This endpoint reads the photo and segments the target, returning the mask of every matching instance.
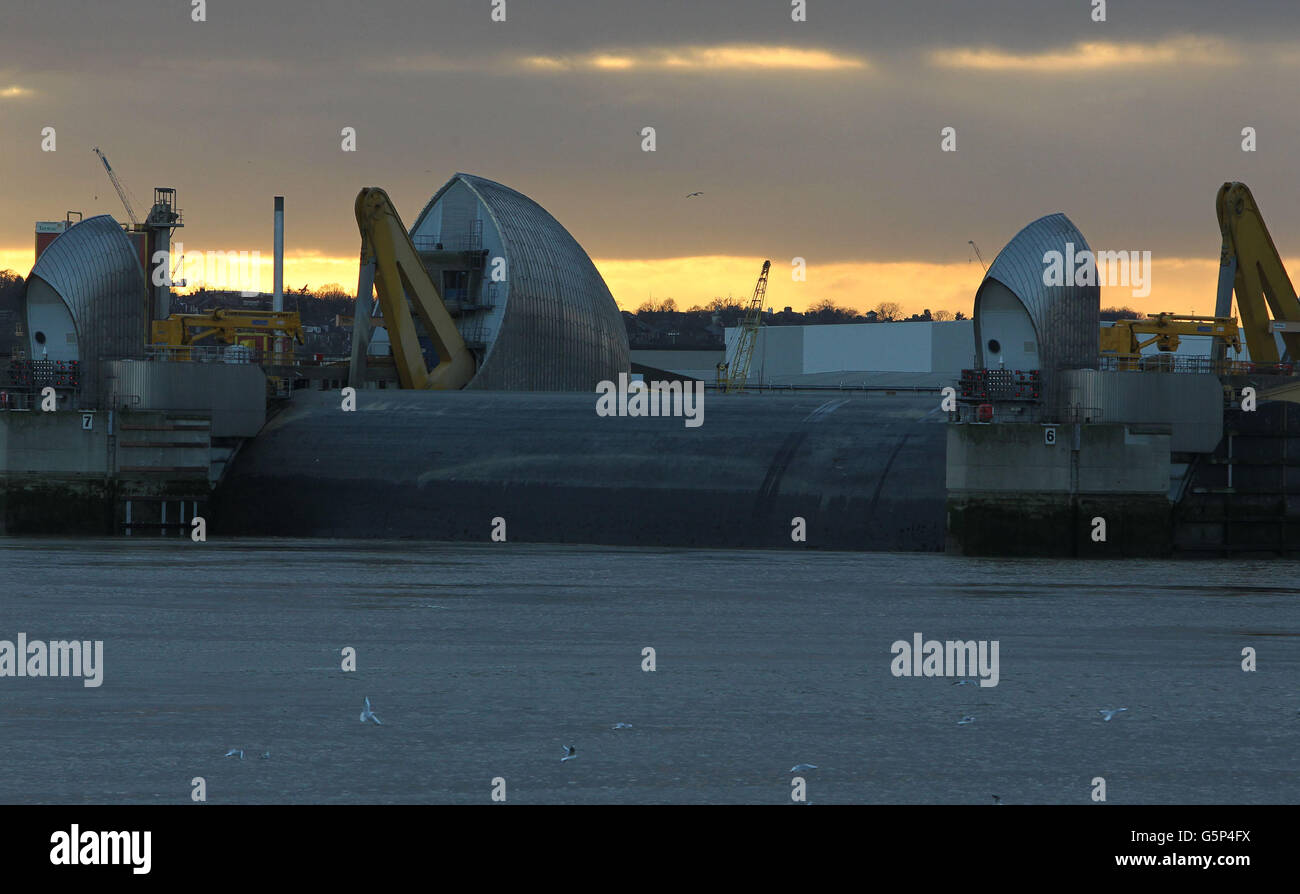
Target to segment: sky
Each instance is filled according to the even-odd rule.
[[[539,201],[583,244],[624,309],[671,297],[681,307],[750,294],[764,258],[774,261],[767,304],[800,310],[825,298],[862,311],[891,300],[910,313],[927,308],[969,312],[983,271],[968,242],[973,239],[988,263],[1021,227],[1044,214],[1066,212],[1097,250],[1151,251],[1150,295],[1121,287],[1103,289],[1103,304],[1202,314],[1212,312],[1220,243],[1213,199],[1224,180],[1249,183],[1288,267],[1300,272],[1300,95],[1300,21],[1294,0],[1128,0],[1107,2],[1105,21],[1094,21],[1094,0],[807,0],[805,21],[795,21],[790,0],[505,0],[505,21],[493,21],[500,0],[317,0],[307,3],[208,0],[199,22],[194,0],[47,0],[0,7],[0,268],[30,271],[34,221],[60,219],[66,210],[126,216],[91,146],[101,146],[143,213],[156,185],[176,187],[187,225],[176,236],[190,251],[259,251],[269,289],[273,196],[286,196],[286,284],[292,288],[337,283],[354,290],[359,246],[352,201],[364,185],[387,189],[408,225],[435,190],[459,170],[497,180]],[[355,151],[342,151],[344,127],[356,128]],[[1255,128],[1255,152],[1242,151],[1245,127]],[[643,151],[645,127],[655,128],[655,152]],[[954,128],[956,151],[943,151],[944,128]],[[791,275],[796,257],[807,263],[804,281]]]

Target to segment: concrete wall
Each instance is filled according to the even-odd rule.
[[[1205,555],[1300,556],[1300,475],[1296,471],[1300,463],[1300,404],[1284,401],[1261,401],[1254,412],[1233,408],[1225,413],[1224,427],[1227,434],[1211,456],[1192,464],[1180,501],[1174,509],[1176,542],[1180,551]]]
[[[888,370],[904,372],[931,372],[931,323],[880,323],[879,324],[800,327],[805,331],[803,373],[812,373],[849,370]]]
[[[765,327],[760,329],[749,373],[749,381],[754,382],[764,381],[796,375],[802,373],[807,351],[806,343],[808,327]],[[733,357],[734,339],[728,346],[727,358]]]
[[[663,350],[635,349],[630,351],[630,362],[683,375],[702,380],[711,385],[717,381],[717,364],[725,359],[725,353],[721,350]]]
[[[963,320],[929,324],[932,337],[931,358],[932,372],[948,372],[956,376],[961,370],[973,367],[975,358],[974,331],[973,320]]]
[[[974,354],[973,322],[967,321],[775,326],[760,329],[748,380],[757,384],[761,372],[764,382],[786,382],[795,377],[846,371],[874,371],[916,373],[945,372],[956,376],[961,369],[971,367]],[[728,357],[733,354],[737,328],[728,328],[725,334]]]
[[[110,446],[110,411],[0,411],[0,477],[15,479],[44,476],[65,477],[105,477],[124,469],[146,467],[177,468],[202,468],[205,478],[210,456],[209,428],[201,419],[185,426],[162,412],[134,412],[118,410],[112,413],[113,441]],[[90,419],[91,429],[84,428],[87,415]]]
[[[1117,424],[1080,425],[1078,454],[1072,450],[1074,425],[1055,426],[1056,444],[1046,443],[1045,426],[1029,424],[962,424],[948,426],[946,472],[948,549],[969,555],[1106,557],[1167,555],[1173,548],[1172,508],[1168,497],[1170,436],[1168,426],[1147,429]],[[1105,540],[1095,539],[1096,517],[1105,521]]]
[[[116,443],[110,447],[109,411],[0,411],[0,534],[106,535],[120,532],[125,500],[146,501],[137,507],[136,521],[160,510],[162,500],[188,500],[191,506],[208,493],[206,428],[201,434],[158,430],[168,422],[162,413],[113,413]],[[169,468],[187,465],[201,468],[193,474],[179,476],[171,472],[110,474],[133,464]],[[128,447],[129,442],[202,441],[202,447]],[[91,416],[91,429],[83,428],[83,414]],[[156,429],[134,431],[129,426]]]
[[[0,412],[0,474],[9,477],[48,473],[64,475],[105,475],[109,472],[108,445],[108,421],[106,412],[90,413],[93,427],[89,430],[82,429],[82,413],[78,411],[43,412],[36,411]]]
[[[947,486],[950,491],[997,492],[1071,492],[1073,425],[1048,426],[1029,424],[950,424],[947,435]],[[1166,431],[1146,430],[1119,424],[1081,425],[1076,491],[1083,493],[1168,493],[1170,434]],[[1045,431],[1050,428],[1056,432],[1055,445],[1046,444]]]

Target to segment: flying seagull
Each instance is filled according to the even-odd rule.
[[[576,748],[572,745],[564,745],[565,756],[560,760],[563,762],[576,758]]]
[[[958,725],[967,725],[975,722],[975,717],[971,715],[967,715],[958,721]]]
[[[702,191],[699,191],[688,194],[686,198],[701,196],[704,194]]]
[[[270,757],[270,753],[269,751],[265,751],[260,757],[260,759],[269,759]]]
[[[1000,796],[993,794],[992,797],[995,805],[1000,805],[1002,802]]]
[[[791,768],[790,772],[802,772],[817,769],[817,766],[805,763],[800,763]]]
[[[632,724],[623,722],[618,722],[611,728],[615,730],[632,728]]]
[[[239,749],[231,749],[226,753],[225,757],[238,756],[240,760],[244,760],[244,754],[243,750]]]
[[[1099,709],[1098,713],[1103,716],[1104,721],[1108,722],[1120,712],[1124,712],[1128,710],[1126,707],[1115,709]]]
[[[365,706],[363,710],[360,714],[360,721],[364,723],[367,719],[372,720],[378,725],[382,725],[382,721],[373,713],[369,699],[366,696],[365,701]]]

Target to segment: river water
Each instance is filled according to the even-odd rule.
[[[208,803],[489,803],[495,787],[511,803],[791,803],[792,776],[803,777],[809,803],[1030,803],[1088,803],[1101,776],[1110,803],[1295,803],[1300,801],[1300,562],[1263,560],[1214,562],[986,560],[919,554],[665,550],[415,542],[0,539],[0,640],[103,640],[102,685],[92,688],[73,678],[0,676],[0,803],[184,803],[201,777]],[[892,645],[924,639],[998,642],[998,685],[954,685],[954,678],[894,676]],[[358,719],[367,696],[383,726]],[[1243,649],[1254,649],[1257,671],[1242,671]],[[345,648],[355,649],[356,671],[342,670]],[[1106,723],[1099,709],[1128,708]],[[559,760],[570,743],[578,758]]]

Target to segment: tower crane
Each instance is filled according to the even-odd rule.
[[[986,274],[988,270],[988,266],[982,256],[976,243],[972,240],[968,240],[968,243],[973,250],[976,257],[980,262]]]
[[[96,146],[92,150],[101,160],[110,180],[121,200],[134,227],[139,227],[139,221],[123,187],[103,152]]]
[[[726,393],[744,390],[753,353],[756,344],[771,261],[765,259],[752,297],[738,331],[732,358],[723,365],[722,383]]]

